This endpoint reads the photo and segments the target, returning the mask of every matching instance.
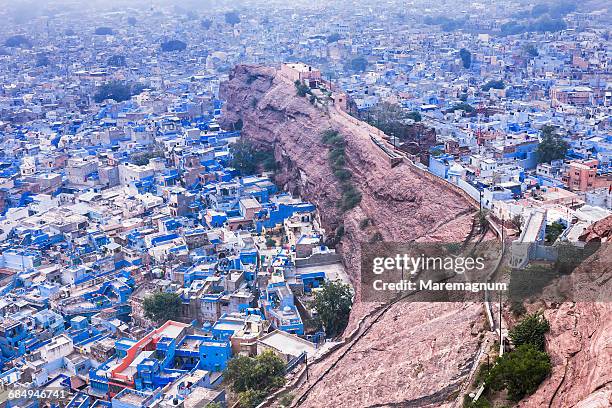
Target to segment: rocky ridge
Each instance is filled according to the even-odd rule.
[[[274,147],[275,156],[282,169],[277,179],[285,188],[316,204],[320,212],[323,226],[330,232],[342,225],[344,233],[339,250],[356,289],[356,301],[347,333],[353,330],[361,319],[379,305],[360,301],[359,288],[360,264],[360,243],[367,242],[377,233],[385,240],[403,242],[414,240],[460,242],[469,234],[475,210],[467,200],[440,180],[426,177],[405,163],[392,168],[371,141],[367,130],[346,120],[332,107],[327,109],[313,106],[306,98],[297,97],[294,85],[271,68],[241,65],[234,69],[228,81],[222,84],[220,97],[225,100],[223,125],[228,127],[242,120],[242,136],[257,144]],[[308,391],[300,407],[352,407],[397,406],[452,406],[457,398],[463,384],[470,374],[481,346],[484,321],[481,304],[399,302],[390,307],[380,318],[372,322],[358,342],[339,349],[323,362],[310,366],[312,377],[325,372],[325,377]],[[327,148],[321,141],[321,133],[329,128],[340,131],[346,140],[347,166],[363,197],[359,206],[345,213],[338,208],[341,192],[327,159]],[[371,225],[365,228],[359,227],[363,219],[370,219]]]

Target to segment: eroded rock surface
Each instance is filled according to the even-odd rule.
[[[357,321],[378,305],[359,301],[360,243],[367,242],[378,232],[385,241],[462,241],[469,233],[475,211],[463,196],[452,190],[442,181],[423,176],[406,164],[391,168],[371,141],[366,128],[347,121],[332,108],[327,109],[313,106],[306,98],[297,97],[294,85],[276,73],[274,69],[255,66],[237,66],[221,89],[221,98],[225,100],[223,124],[227,126],[242,120],[244,137],[256,143],[274,147],[277,160],[282,164],[282,171],[278,178],[285,188],[316,204],[321,214],[322,224],[329,233],[343,224],[345,234],[339,249],[358,294],[347,333],[357,326]],[[427,303],[402,303],[394,304],[353,346],[345,346],[320,363],[311,365],[311,378],[315,378],[336,361],[335,367],[311,390],[300,407],[326,407],[413,406],[445,406],[457,398],[459,388],[467,377],[480,348],[484,320],[481,304]],[[337,206],[342,194],[327,160],[327,148],[321,142],[321,132],[331,128],[340,131],[346,139],[347,167],[353,174],[353,181],[364,196],[359,206],[343,214]],[[372,225],[361,229],[360,222],[367,218]]]
[[[559,304],[549,304],[545,314],[550,323],[551,329],[547,337],[547,350],[551,357],[553,368],[551,376],[540,387],[536,393],[521,403],[521,407],[552,407],[603,408],[612,406],[612,249],[609,243],[603,243],[599,251],[585,261],[571,276],[574,302],[567,302]],[[612,235],[612,216],[591,225],[583,236],[583,240],[601,242]],[[580,299],[597,299],[597,302],[585,302]]]

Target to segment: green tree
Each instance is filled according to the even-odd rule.
[[[496,391],[507,390],[509,399],[516,402],[520,400],[524,397],[533,393],[541,383],[550,373],[552,368],[549,356],[544,352],[540,351],[531,344],[524,344],[513,351],[505,354],[500,358],[497,359],[496,363],[485,378],[485,383]]]
[[[526,309],[522,301],[517,300],[513,300],[510,305],[510,310],[516,318],[526,313]]]
[[[482,91],[487,92],[491,89],[504,89],[505,85],[503,80],[490,80],[484,86],[483,84]]]
[[[512,21],[505,23],[500,27],[501,35],[505,36],[510,35],[514,35],[529,31],[529,29],[526,25],[513,20]]]
[[[146,317],[159,323],[163,323],[169,320],[177,320],[181,315],[182,302],[180,297],[177,293],[157,292],[152,295],[145,297],[143,301],[143,307]]]
[[[549,5],[547,4],[537,4],[532,7],[531,14],[534,17],[540,17],[540,16],[549,12]]]
[[[164,52],[184,51],[188,45],[184,42],[179,40],[173,39],[175,40],[170,40],[162,43],[161,46],[161,50]]]
[[[550,7],[549,15],[553,18],[557,18],[557,19],[561,18],[577,9],[577,5],[575,1],[567,1],[561,0],[563,1],[558,1],[553,3]]]
[[[534,313],[524,317],[519,324],[518,324],[510,330],[509,335],[515,347],[518,347],[526,344],[533,346],[539,350],[543,351],[545,347],[545,334],[551,329],[548,322],[541,313]]]
[[[462,102],[454,105],[447,111],[452,112],[453,112],[457,110],[462,110],[467,113],[470,114],[474,112],[475,112],[475,108],[469,104],[464,102]]]
[[[277,169],[277,165],[272,148],[267,149],[256,146],[245,140],[240,140],[231,146],[232,158],[229,165],[234,168],[242,175],[248,175],[255,174],[261,167],[266,171],[273,171]]]
[[[328,337],[334,337],[340,334],[346,327],[348,323],[349,317],[353,302],[352,298],[353,296],[350,286],[339,281],[334,282],[329,282],[324,285],[321,290],[315,293],[314,305],[315,309]]]
[[[465,395],[463,404],[463,408],[491,408],[492,406],[490,402],[491,401],[488,401],[484,395],[481,395],[479,399],[475,402],[472,399],[469,395]]]
[[[208,19],[205,19],[200,22],[202,28],[206,30],[210,29],[210,28],[212,25],[212,20]]]
[[[249,389],[238,394],[240,407],[245,408],[254,408],[261,404],[265,400],[266,392],[257,390]]]
[[[547,16],[545,16],[529,26],[529,31],[540,32],[554,32],[563,30],[567,28],[567,25],[564,20],[560,18],[556,19],[552,19]]]
[[[241,22],[238,12],[234,11],[229,11],[231,12],[226,12],[224,16],[226,23],[231,25],[233,26]]]
[[[139,84],[133,84],[121,81],[114,81],[112,82],[108,82],[100,86],[97,90],[94,96],[94,100],[96,103],[100,103],[105,100],[112,99],[118,102],[129,100],[131,96],[139,94],[142,90],[142,86]]]
[[[569,145],[564,139],[555,132],[555,127],[550,125],[545,125],[542,129],[540,142],[536,150],[537,158],[540,163],[550,163],[552,160],[563,159],[567,152]]]
[[[283,407],[289,407],[291,404],[294,398],[294,395],[290,393],[285,393],[280,397],[279,402],[282,408]]]
[[[463,48],[459,51],[459,55],[462,61],[462,63],[463,67],[467,69],[470,68],[472,61],[472,55],[470,51],[464,48]]]
[[[342,200],[340,204],[340,208],[344,211],[347,211],[352,209],[359,205],[362,199],[362,195],[360,191],[353,185],[345,182],[342,186],[343,191],[342,194]]]
[[[386,134],[402,138],[408,128],[406,124],[406,119],[411,119],[418,121],[417,119],[421,119],[420,113],[415,111],[411,112],[406,112],[406,110],[396,103],[383,102],[378,104],[369,110],[365,119],[368,123],[384,132]]]
[[[522,228],[524,221],[524,219],[522,215],[520,214],[518,214],[513,217],[511,222],[513,227],[517,230],[518,230],[519,234],[522,232]]]
[[[271,351],[265,351],[256,357],[238,356],[229,361],[228,365],[224,372],[224,379],[229,383],[231,388],[234,392],[239,393],[240,403],[241,406],[250,408],[258,405],[265,397],[269,393],[283,386],[285,381],[284,375],[285,365],[284,361]]]
[[[420,112],[416,111],[412,111],[407,114],[407,118],[414,120],[416,122],[420,122],[422,119]]]
[[[295,80],[294,83],[296,90],[298,96],[303,97],[307,95],[307,94],[311,94],[311,90],[309,86],[303,83],[299,80]]]
[[[155,144],[149,149],[142,151],[140,151],[130,155],[130,162],[136,165],[143,166],[149,164],[150,159],[157,158],[164,158],[165,156],[163,146]]]
[[[357,58],[353,58],[350,62],[350,69],[354,71],[360,72],[364,72],[367,68],[368,62],[366,61],[368,60],[363,57],[355,57]]]
[[[94,34],[97,35],[112,35],[113,33],[113,29],[109,27],[99,27],[95,29]]]
[[[346,162],[346,143],[344,137],[336,130],[330,129],[323,132],[321,137],[322,143],[331,148],[328,154],[328,158],[335,177],[341,183],[342,198],[338,205],[343,211],[347,211],[355,207],[361,202],[362,196],[361,192],[351,183],[352,174],[349,170],[345,168]]]
[[[359,224],[360,229],[363,230],[365,229],[372,224],[372,222],[370,218],[364,218],[366,219],[362,219]]]
[[[32,43],[26,36],[22,35],[16,35],[8,37],[3,44],[7,47],[16,48],[31,48],[33,44]]]
[[[549,226],[548,227],[547,225],[545,239],[550,243],[554,243],[557,239],[562,233],[565,229],[565,226],[561,223],[557,221],[555,221]]]

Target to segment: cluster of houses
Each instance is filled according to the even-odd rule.
[[[149,406],[155,399],[164,406],[213,402],[225,403],[225,393],[220,385],[223,372],[232,356],[253,356],[271,349],[288,364],[315,353],[325,334],[304,326],[313,313],[302,301],[327,280],[343,278],[343,270],[335,251],[326,247],[315,206],[278,190],[268,175],[241,175],[231,166],[232,146],[239,138],[239,132],[220,131],[215,119],[218,108],[203,116],[179,118],[169,114],[154,115],[137,123],[125,119],[125,113],[144,109],[133,102],[124,104],[122,113],[101,112],[97,132],[116,135],[113,142],[91,139],[79,149],[72,150],[52,145],[26,157],[21,150],[4,157],[21,170],[25,164],[34,168],[25,175],[20,172],[4,179],[5,204],[0,220],[2,239],[0,246],[0,384],[5,387],[62,387],[72,393],[74,406]],[[145,315],[143,300],[157,292],[175,293],[182,299],[178,321],[154,322]],[[148,128],[148,143],[138,137],[137,127]],[[43,161],[64,155],[51,167],[40,165]],[[55,178],[57,183],[43,185],[33,180]],[[140,161],[144,154],[152,153],[146,164]],[[23,128],[25,138],[38,136]]]
[[[290,366],[304,357],[318,353],[324,334],[307,326],[313,313],[305,300],[327,280],[346,279],[337,254],[327,245],[314,205],[278,191],[268,174],[240,174],[232,165],[232,145],[240,138],[240,128],[221,129],[217,121],[222,107],[217,88],[237,62],[283,64],[282,74],[315,87],[323,80],[346,92],[355,114],[364,114],[384,102],[400,105],[406,113],[417,111],[426,128],[435,128],[435,142],[428,149],[423,168],[464,190],[501,222],[519,224],[522,242],[545,241],[547,226],[559,222],[566,229],[557,239],[574,239],[590,224],[609,215],[612,206],[610,111],[612,102],[606,13],[573,11],[563,16],[567,29],[518,35],[500,35],[523,4],[465,5],[462,18],[435,25],[430,18],[446,13],[444,1],[424,11],[416,7],[399,13],[387,4],[334,4],[316,11],[255,5],[230,19],[220,8],[201,16],[174,6],[97,11],[89,5],[45,12],[19,22],[8,7],[0,11],[5,24],[0,27],[0,217],[0,387],[51,388],[65,390],[70,407],[204,406],[211,402],[226,404],[221,375],[231,357],[272,350]],[[144,299],[157,292],[178,294],[182,305],[176,320],[153,322],[143,308]],[[553,125],[570,145],[565,158],[539,163],[537,151],[544,125]],[[121,103],[98,95],[103,84],[118,86],[113,97]],[[461,20],[461,29],[449,30],[443,26]],[[11,401],[14,406],[30,406],[28,401]],[[176,51],[166,51],[171,40]]]
[[[222,103],[204,89],[199,109],[175,109],[185,101],[181,94],[171,98],[164,111],[156,112],[145,96],[148,91],[126,102],[103,101],[87,120],[69,120],[63,126],[33,122],[13,126],[0,135],[4,147],[0,191],[0,387],[15,389],[64,389],[70,407],[204,406],[211,402],[227,404],[221,375],[232,356],[255,356],[270,349],[291,367],[320,351],[325,335],[304,323],[314,316],[306,299],[327,280],[346,279],[337,253],[327,247],[315,206],[278,190],[268,174],[240,174],[233,166],[232,145],[240,140],[239,130],[222,131],[217,123]],[[174,321],[152,321],[142,303],[157,292],[177,294],[182,305]],[[16,406],[29,406],[26,400],[9,402]]]

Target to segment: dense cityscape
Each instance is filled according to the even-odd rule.
[[[590,335],[558,318],[582,314],[550,303],[483,300],[483,304],[462,309],[463,319],[419,330],[423,340],[410,346],[432,356],[394,355],[392,344],[378,347],[367,339],[392,337],[381,324],[400,305],[369,303],[360,290],[360,244],[426,240],[461,243],[457,247],[496,240],[511,248],[506,260],[510,269],[537,272],[561,263],[562,245],[606,241],[612,234],[612,55],[608,1],[497,2],[351,1],[298,3],[272,2],[89,1],[0,1],[0,61],[0,406],[5,407],[374,407],[500,407],[505,406],[612,407],[609,344],[612,310],[605,302],[582,315],[597,316]],[[457,336],[470,337],[456,354],[443,347],[445,332],[454,325]],[[450,311],[424,309],[415,328]],[[557,324],[584,342],[572,348]],[[591,268],[610,272],[605,252]],[[571,369],[581,387],[566,380],[570,358],[578,356]],[[410,368],[396,371],[385,362],[397,359]],[[434,367],[444,359],[456,372]],[[523,365],[525,372],[516,375],[513,364]],[[586,357],[573,349],[591,350]],[[599,277],[601,289],[610,281]]]

